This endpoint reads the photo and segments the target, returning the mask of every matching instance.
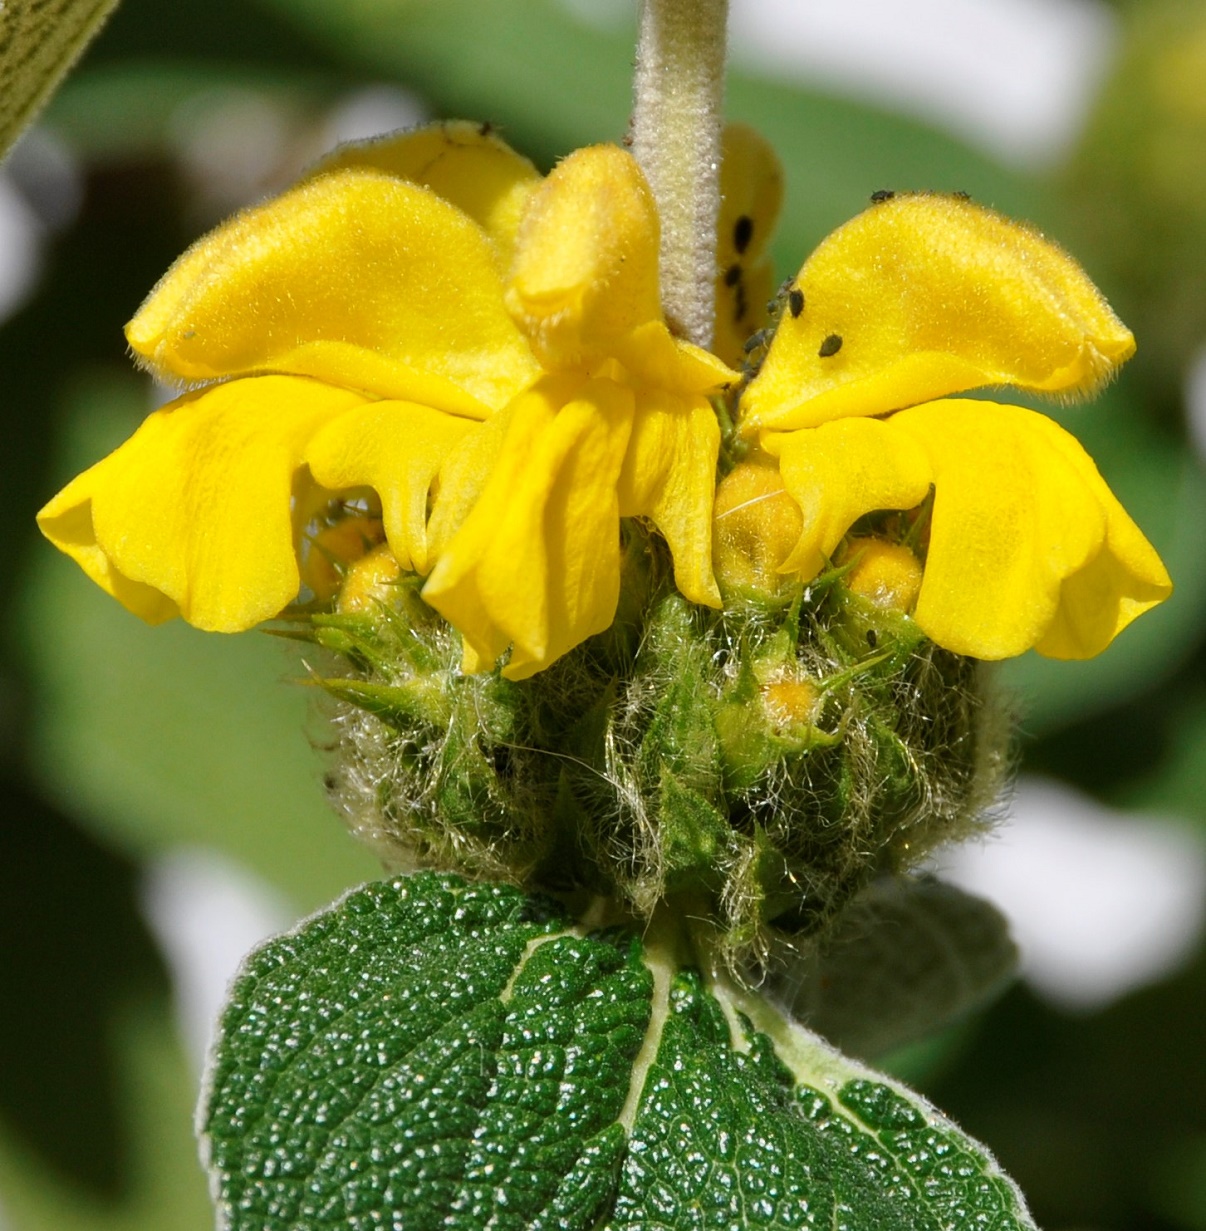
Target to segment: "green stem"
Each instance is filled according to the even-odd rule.
[[[669,327],[678,335],[702,347],[711,346],[713,332],[722,117],[728,0],[642,0],[637,56],[631,145],[657,200],[662,224],[660,269],[663,307]]]

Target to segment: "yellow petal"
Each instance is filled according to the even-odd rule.
[[[427,537],[429,491],[442,464],[465,435],[478,427],[472,421],[408,402],[379,401],[351,410],[329,423],[307,445],[304,455],[316,482],[330,490],[366,486],[374,488],[381,500],[383,522],[389,546],[402,568],[426,574],[430,564]]]
[[[874,416],[975,387],[997,384],[1073,396],[1094,389],[1134,352],[1134,340],[1076,262],[1039,233],[958,197],[908,193],[880,202],[831,234],[809,258],[794,283],[800,297],[783,316],[763,367],[742,398],[742,430],[800,428],[847,416]]]
[[[710,352],[673,337],[664,323],[660,320],[647,322],[616,342],[613,351],[615,357],[631,375],[633,384],[650,386],[677,394],[716,394],[738,379],[738,374]]]
[[[129,442],[79,477],[41,511],[38,524],[50,540],[80,562],[89,575],[134,612],[156,623],[177,611],[190,623],[209,631],[240,631],[279,613],[297,594],[299,579],[291,511],[292,488],[306,442],[326,421],[363,403],[359,395],[296,377],[272,376],[233,382],[183,397],[150,415]]]
[[[481,225],[499,249],[501,271],[509,266],[523,209],[542,178],[530,161],[513,150],[485,124],[464,121],[445,121],[341,146],[315,166],[307,178],[349,168],[372,169],[421,185],[462,210]]]
[[[534,359],[505,310],[492,242],[469,216],[422,188],[372,170],[350,170],[324,175],[240,215],[199,241],[169,270],[126,329],[129,343],[157,374],[199,382],[265,371],[295,373],[480,419],[499,408],[539,373]]]
[[[767,452],[779,458],[783,483],[802,511],[803,527],[799,540],[781,568],[809,580],[823,570],[852,524],[861,516],[879,509],[912,509],[924,499],[932,481],[932,469],[924,451],[911,437],[891,429],[889,420],[847,419],[787,434],[769,433],[762,439]]]
[[[742,362],[744,342],[767,322],[767,303],[773,292],[773,271],[767,252],[769,241],[779,217],[783,198],[783,169],[773,148],[756,130],[742,123],[729,123],[724,130],[720,179],[721,205],[718,222],[715,351],[731,367]]]
[[[712,515],[720,437],[719,427],[710,403],[700,397],[678,396],[654,390],[638,391],[632,431],[619,484],[619,516],[649,518],[667,541],[673,556],[676,587],[691,602],[717,607],[722,604],[712,569]]]
[[[1052,422],[1043,422],[1053,447],[1060,449],[1105,510],[1105,539],[1099,552],[1083,569],[1064,580],[1057,615],[1035,647],[1041,655],[1063,659],[1083,659],[1100,653],[1119,632],[1140,615],[1171,596],[1173,585],[1162,561],[1103,480],[1093,462],[1076,440]]]
[[[617,147],[604,145],[578,150],[560,163],[533,196],[521,225],[518,246],[506,293],[506,303],[544,365],[551,369],[578,367],[614,356],[616,345],[636,328],[661,318],[658,272],[660,230],[655,202],[642,172],[631,155]]]
[[[422,596],[461,631],[468,647],[465,668],[490,667],[510,644],[512,655],[502,674],[520,680],[541,670],[586,638],[607,628],[614,617],[619,587],[619,506],[616,489],[632,422],[632,394],[611,381],[585,381],[568,401],[562,400],[573,386],[562,377],[542,382],[517,400],[498,461],[474,509],[437,561]]]
[[[154,586],[132,580],[121,573],[97,541],[92,518],[92,491],[98,477],[95,467],[78,477],[50,501],[38,514],[39,529],[52,543],[77,563],[89,578],[129,610],[152,626],[180,615],[179,606]]]
[[[434,488],[435,497],[427,527],[428,561],[437,560],[471,512],[495,469],[517,407],[524,401],[520,398],[482,424],[477,424],[449,452],[438,472]],[[581,382],[576,378],[564,378],[560,382],[565,392],[560,401],[569,400]],[[550,378],[546,378],[542,385],[548,392]]]
[[[914,618],[932,640],[956,652],[990,660],[1016,655],[1033,646],[1055,657],[1089,657],[1103,650],[1130,620],[1168,596],[1172,586],[1156,554],[1131,521],[1074,438],[1044,416],[1022,408],[955,399],[913,408],[892,417],[886,426],[919,442],[931,460],[936,490],[924,576]]]

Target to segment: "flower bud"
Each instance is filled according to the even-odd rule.
[[[339,615],[314,618],[314,638],[349,659],[359,677],[325,682],[345,704],[343,762],[330,777],[335,800],[357,832],[369,838],[395,867],[454,862],[463,870],[547,888],[611,893],[643,916],[668,896],[682,895],[720,920],[724,947],[735,962],[765,952],[775,933],[806,946],[876,874],[911,867],[939,842],[973,830],[1000,783],[1005,727],[982,665],[931,645],[905,611],[914,596],[916,562],[907,547],[868,536],[854,541],[845,561],[807,584],[774,571],[773,563],[795,541],[796,528],[728,543],[732,599],[723,612],[692,604],[675,589],[665,544],[633,523],[626,522],[619,621],[520,682],[460,672],[460,638],[419,598],[419,578],[394,575],[376,552],[350,568]],[[721,520],[738,526],[742,503],[790,501],[767,482],[769,469],[751,462],[726,478]]]
[[[848,539],[838,559],[839,564],[850,562],[851,567],[844,577],[845,588],[851,593],[866,599],[877,607],[903,614],[911,613],[919,594],[923,573],[922,563],[909,547],[880,538],[855,536]]]
[[[399,584],[402,574],[401,568],[387,544],[382,544],[356,560],[346,568],[336,600],[336,611],[342,614],[371,614],[380,606],[390,602],[392,589]]]
[[[751,596],[774,597],[782,590],[786,580],[779,570],[801,536],[802,520],[799,507],[787,492],[774,459],[756,454],[735,467],[720,483],[716,495],[713,525],[713,562],[717,580],[724,592]]]
[[[310,537],[300,573],[302,584],[312,591],[317,600],[327,602],[343,589],[345,577],[353,563],[360,560],[383,540],[384,532],[380,518],[366,515],[357,515],[342,518],[332,524],[321,528]]]

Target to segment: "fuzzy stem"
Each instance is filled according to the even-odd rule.
[[[657,199],[662,225],[660,267],[662,302],[669,327],[677,334],[702,347],[711,346],[714,324],[714,293],[724,72],[728,0],[642,0],[637,53],[631,145]]]

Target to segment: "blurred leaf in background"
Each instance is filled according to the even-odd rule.
[[[0,152],[7,150],[41,107],[116,5],[117,0],[27,0],[23,3],[9,3],[0,8]]]
[[[41,278],[0,331],[1,503],[10,533],[1,544],[8,635],[0,644],[0,713],[5,781],[3,943],[11,1002],[0,1085],[0,1226],[29,1229],[209,1227],[212,1220],[190,1133],[196,1073],[173,1021],[190,976],[163,920],[174,895],[184,904],[188,879],[162,880],[164,862],[206,847],[296,916],[375,873],[373,861],[346,836],[322,800],[322,725],[312,717],[303,661],[266,636],[208,637],[183,627],[143,628],[35,538],[32,515],[62,479],[124,437],[157,395],[128,363],[120,327],[182,247],[226,212],[281,187],[334,140],[439,115],[487,119],[545,168],[576,145],[622,137],[628,115],[634,11],[624,0],[213,0],[202,6],[126,0],[6,167],[4,180],[27,217],[24,242]],[[1075,252],[1139,335],[1141,360],[1093,407],[1059,411],[1163,554],[1178,585],[1176,598],[1089,665],[1020,660],[1008,674],[1026,715],[1023,768],[1042,770],[1113,806],[1174,814],[1206,834],[1206,483],[1187,435],[1182,382],[1206,335],[1202,306],[1206,163],[1198,51],[1206,10],[1200,0],[1139,0],[1121,7],[1049,4],[1087,10],[1117,45],[1080,148],[1029,162],[867,98],[859,82],[827,93],[743,54],[729,84],[729,112],[768,134],[788,167],[787,212],[774,248],[781,277],[793,273],[816,242],[881,188],[956,190],[1041,226]],[[1206,999],[1202,956],[1169,978],[1086,1015],[1056,1009],[1022,986],[982,1016],[894,1058],[893,1065],[992,1148],[1028,1194],[1040,1226],[1206,1228],[1201,1005]],[[734,0],[734,8],[783,26],[782,44],[813,0]],[[215,907],[191,922],[194,948],[229,923]],[[952,2],[952,29],[976,10],[1011,7]],[[836,16],[853,25],[871,0],[850,1]]]

